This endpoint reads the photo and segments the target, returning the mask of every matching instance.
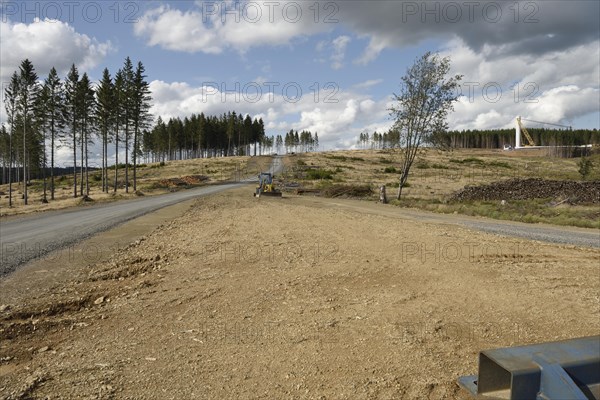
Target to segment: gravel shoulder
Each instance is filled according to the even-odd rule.
[[[555,340],[596,334],[600,328],[600,249],[500,236],[456,224],[452,216],[429,214],[371,203],[307,198],[255,199],[249,186],[179,204],[176,213],[163,208],[162,222],[146,220],[151,214],[101,234],[93,246],[85,240],[54,267],[48,260],[35,261],[0,281],[0,399],[32,398],[205,399],[223,398],[362,399],[466,399],[455,383],[458,376],[476,374],[478,352],[483,349]],[[132,242],[111,246],[116,237],[131,237]],[[129,235],[127,231],[145,222],[147,227]]]
[[[520,238],[536,241],[595,248],[600,248],[600,230],[593,229],[543,224],[531,224],[512,221],[495,220],[487,218],[467,216],[463,215],[435,213],[413,209],[399,208],[391,206],[383,206],[377,203],[342,199],[330,200],[314,197],[305,197],[296,200],[304,204],[318,204],[323,207],[334,208],[340,208],[391,217],[431,223],[457,225],[479,231],[491,233],[507,237]]]

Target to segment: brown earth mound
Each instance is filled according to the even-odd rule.
[[[164,179],[159,182],[162,186],[175,187],[181,187],[185,186],[196,185],[207,181],[211,178],[203,175],[190,175],[192,176],[187,176],[176,178],[172,178]]]
[[[487,185],[475,186],[468,186],[454,193],[450,198],[451,201],[480,200],[523,200],[539,198],[555,198],[567,199],[570,204],[596,204],[600,203],[600,181],[583,182],[571,181],[562,181],[546,180],[535,178],[528,179],[514,179],[496,182]]]

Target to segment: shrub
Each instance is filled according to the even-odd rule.
[[[396,173],[398,172],[394,166],[389,166],[391,167],[387,167],[384,169],[384,173]]]
[[[318,169],[312,169],[307,171],[306,179],[312,180],[329,179],[333,179],[333,175],[334,173],[333,171]]]
[[[463,164],[485,164],[484,161],[478,158],[474,157],[469,157],[461,160],[455,159],[451,159],[448,161],[452,163]]]
[[[435,163],[431,165],[431,168],[438,169],[448,169],[450,168],[446,165],[437,163]]]
[[[350,161],[364,161],[364,159],[359,157],[352,157],[333,155],[327,155],[324,157],[330,159],[334,160],[338,160],[343,162]]]

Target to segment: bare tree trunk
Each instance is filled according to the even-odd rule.
[[[134,131],[134,136],[133,153],[132,158],[133,156],[133,189],[135,193],[137,190],[137,138],[138,134],[137,131],[137,127]]]
[[[27,120],[26,114],[24,119],[23,140],[23,186],[24,200],[24,204],[27,205],[28,204],[27,181],[27,166],[26,139],[26,129],[27,123],[26,118]]]
[[[129,139],[129,129],[127,125],[126,124],[125,131],[125,192],[129,194],[129,186],[128,175],[129,171],[128,164],[128,159]]]
[[[85,175],[86,183],[85,181],[86,192],[86,196],[89,197],[89,191],[90,193],[89,186],[89,170],[88,166],[89,154],[87,144],[88,139],[87,137],[87,133],[86,131],[85,138]]]
[[[103,194],[105,191],[106,176],[105,163],[105,135],[103,132],[102,141],[102,151],[101,158],[102,156],[101,176],[101,190]]]
[[[83,197],[84,193],[84,159],[85,161],[84,154],[84,143],[85,137],[84,132],[82,127],[81,136],[81,146],[80,151],[81,159],[80,174],[81,178],[80,183],[80,193]]]
[[[47,186],[46,167],[47,161],[46,156],[45,137],[45,133],[44,136],[44,141],[43,160],[43,164],[42,168],[43,176],[43,203],[48,203],[47,196]]]
[[[118,128],[117,131],[115,143],[115,171],[114,186],[114,190],[115,194],[117,192],[118,182],[118,141],[119,143],[118,134]]]
[[[77,198],[77,168],[76,163],[77,147],[76,134],[74,130],[73,137],[73,157],[74,165],[73,167],[74,179],[73,183],[74,187],[74,198]]]
[[[104,144],[105,170],[105,192],[107,193],[109,192],[108,171],[108,153],[107,155],[108,149],[108,138],[107,137]]]
[[[54,143],[55,137],[54,132],[52,132],[51,145],[51,155],[50,184],[50,189],[51,195],[50,193],[51,200],[55,200],[55,195],[54,174]]]
[[[397,197],[397,201],[401,199],[402,191],[403,188],[406,183],[408,176],[409,175],[405,172],[403,172],[400,179]]]
[[[12,139],[12,132],[13,128],[11,124],[11,133],[9,139],[9,207],[12,207],[12,184],[13,164],[13,160]]]

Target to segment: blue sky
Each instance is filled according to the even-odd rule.
[[[42,78],[54,65],[63,76],[73,62],[96,81],[107,66],[113,75],[127,57],[144,62],[154,98],[153,114],[165,118],[203,112],[210,114],[233,110],[264,119],[269,135],[281,134],[291,129],[317,131],[325,148],[351,148],[362,131],[386,130],[391,124],[386,111],[407,67],[425,51],[437,51],[452,58],[453,73],[464,74],[464,81],[474,89],[472,97],[464,95],[449,119],[451,128],[462,129],[511,127],[515,116],[584,128],[600,128],[600,42],[599,1],[444,2],[370,1],[336,1],[208,2],[204,1],[90,2],[34,2],[0,1],[0,76],[4,85],[23,58],[30,58]],[[242,92],[238,98],[232,93],[238,85]],[[299,99],[292,99],[298,88],[303,92]],[[223,99],[221,88],[230,91]]]

